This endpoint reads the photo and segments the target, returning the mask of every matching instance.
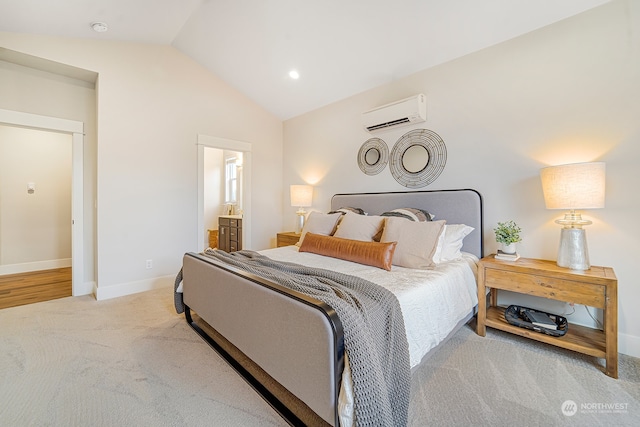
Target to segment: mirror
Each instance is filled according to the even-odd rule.
[[[373,166],[377,164],[380,159],[380,153],[378,149],[376,148],[371,148],[365,152],[365,161],[368,165]]]
[[[406,149],[402,155],[401,161],[403,167],[407,172],[412,173],[418,173],[425,169],[429,162],[429,153],[424,145],[419,145],[415,144],[417,145],[412,145]]]
[[[368,175],[375,175],[381,172],[387,166],[389,155],[389,151],[385,142],[378,138],[370,138],[359,148],[357,159],[361,171]]]
[[[416,129],[406,133],[394,144],[390,157],[389,163],[391,174],[397,182],[406,187],[415,188],[426,186],[435,180],[443,170],[446,163],[446,147],[443,140],[435,132],[425,129]]]

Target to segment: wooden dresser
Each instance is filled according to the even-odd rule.
[[[218,219],[218,248],[227,252],[234,252],[242,249],[242,217],[233,215],[231,216],[220,216]]]

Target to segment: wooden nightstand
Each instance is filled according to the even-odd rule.
[[[480,260],[478,271],[478,296],[477,335],[485,336],[487,326],[581,353],[606,359],[605,374],[614,378],[618,378],[617,325],[618,316],[617,307],[617,279],[612,268],[592,266],[590,270],[576,271],[560,267],[553,261],[521,258],[514,262],[495,260],[495,256],[491,255]],[[603,309],[604,315],[604,331],[578,325],[570,324],[567,333],[561,337],[555,337],[509,324],[504,317],[504,308],[497,307],[497,293],[499,289],[556,300],[575,303]],[[489,308],[487,307],[486,288],[491,288]]]
[[[284,232],[280,233],[277,233],[277,247],[287,246],[294,245],[299,241],[301,235],[294,232]]]
[[[208,229],[208,234],[209,248],[217,248],[218,246],[218,236],[219,230],[215,229]]]

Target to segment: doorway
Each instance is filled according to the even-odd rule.
[[[33,114],[0,109],[0,123],[12,127],[18,127],[71,135],[71,218],[71,242],[72,296],[81,295],[90,293],[84,283],[84,268],[83,245],[84,238],[83,217],[83,158],[84,146],[83,123],[71,120]],[[36,185],[33,191],[38,191]],[[29,191],[26,185],[24,191]]]
[[[242,215],[242,248],[251,248],[251,143],[202,135],[198,135],[198,235],[197,250],[201,251],[209,246],[209,230],[217,226],[217,216],[224,213],[232,213]],[[236,178],[225,180],[225,169],[234,169]],[[235,183],[229,182],[235,180]]]
[[[10,307],[71,296],[71,169],[72,135],[3,125],[0,125],[0,308]]]
[[[204,177],[203,182],[204,196],[204,224],[209,236],[205,247],[218,248],[218,220],[221,215],[228,215],[243,216],[243,166],[244,153],[242,152],[209,147],[204,147]]]

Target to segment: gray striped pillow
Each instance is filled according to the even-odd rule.
[[[401,208],[382,213],[380,216],[393,217],[398,217],[408,219],[412,221],[421,222],[428,221],[432,221],[434,216],[428,212],[424,210],[416,208]]]
[[[340,213],[344,215],[347,212],[352,212],[356,214],[362,215],[366,215],[365,211],[363,209],[354,207],[342,207],[336,210],[332,211],[331,211],[327,214]]]

